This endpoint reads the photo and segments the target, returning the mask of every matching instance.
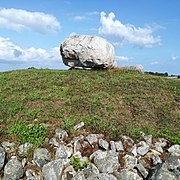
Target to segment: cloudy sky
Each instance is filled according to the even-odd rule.
[[[97,35],[105,38],[115,46],[116,54],[116,59],[119,66],[123,66],[140,64],[144,66],[145,71],[163,72],[167,72],[171,74],[180,74],[180,15],[179,10],[180,4],[180,0],[135,0],[106,0],[102,1],[94,0],[89,1],[87,0],[36,0],[27,1],[23,0],[0,0],[0,71],[6,71],[16,69],[22,69],[30,67],[57,69],[68,69],[63,64],[59,52],[59,44],[67,37],[74,34],[86,34]]]

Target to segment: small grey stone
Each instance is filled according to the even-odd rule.
[[[137,155],[137,146],[135,145],[131,148],[130,153],[132,153],[135,158]]]
[[[73,180],[86,180],[85,176],[84,175],[83,171],[79,171],[72,179]]]
[[[146,142],[142,141],[140,141],[137,145],[137,153],[141,155],[142,156],[144,156],[149,150],[149,146]]]
[[[68,156],[66,152],[66,150],[64,146],[65,145],[62,145],[60,144],[56,151],[55,157],[56,161],[58,159],[64,159],[68,158]]]
[[[49,140],[49,144],[50,146],[59,147],[59,143],[57,142],[56,138],[52,138]]]
[[[157,155],[153,155],[152,157],[153,165],[156,166],[158,164],[162,163],[162,162],[161,158]]]
[[[152,135],[144,135],[143,137],[146,142],[149,146],[152,144]]]
[[[79,129],[85,125],[84,122],[80,122],[80,123],[74,126],[74,130],[78,130]]]
[[[0,147],[0,171],[4,165],[5,157],[6,154],[4,148]]]
[[[116,143],[115,141],[115,146],[117,151],[124,151],[124,147],[123,146],[122,141],[117,141]]]
[[[64,130],[60,128],[57,128],[55,131],[55,137],[59,138],[61,141],[65,141],[68,137],[68,133]]]
[[[146,178],[148,176],[148,172],[145,168],[141,163],[138,163],[136,166],[136,167],[143,177],[144,178]]]
[[[101,180],[116,180],[118,179],[114,176],[110,174],[106,173],[101,173],[97,175],[98,179]]]
[[[27,143],[23,144],[21,144],[18,148],[18,155],[22,157],[27,157],[28,153],[28,152],[33,146],[33,144]]]
[[[135,172],[131,170],[125,169],[123,169],[120,173],[116,173],[116,176],[118,180],[142,180],[144,179],[140,177],[137,172]]]
[[[156,143],[155,144],[155,148],[153,148],[157,151],[161,153],[163,153],[163,149],[161,145],[162,144],[158,142]]]
[[[85,137],[85,141],[86,139],[88,141],[90,145],[94,145],[93,144],[98,142],[98,139],[102,137],[102,135],[98,134],[89,134],[89,135]]]
[[[39,148],[34,151],[33,160],[35,163],[36,164],[41,168],[47,163],[51,160],[50,154],[47,149],[43,148]]]
[[[24,168],[27,162],[27,158],[23,158],[22,160],[22,164],[23,168]]]
[[[15,180],[20,179],[23,175],[23,168],[21,162],[19,160],[18,161],[16,157],[12,157],[14,158],[11,158],[5,166],[4,171],[4,180]]]
[[[135,156],[131,156],[127,154],[123,157],[124,161],[124,168],[129,169],[133,169],[137,164],[137,158],[133,157]]]
[[[4,149],[6,153],[14,153],[16,151],[15,146],[16,146],[14,142],[4,141],[3,143],[2,141],[2,146]]]
[[[104,141],[101,137],[101,139],[99,139],[99,146],[104,149],[107,150],[109,148],[109,144],[105,139]]]
[[[101,151],[100,150],[98,151],[94,154],[94,163],[99,170],[100,172],[105,173],[113,173],[119,166],[118,153],[117,153],[113,151],[105,151],[107,152]]]
[[[33,170],[29,169],[27,169],[25,175],[26,173],[26,180],[42,180],[42,179],[39,174],[38,176]]]
[[[59,180],[64,168],[64,163],[63,159],[57,159],[59,160],[55,160],[48,163],[43,166],[42,170],[42,174],[44,178],[44,180]]]
[[[138,72],[143,74],[144,72],[144,67],[140,64],[136,64],[138,65],[130,66],[126,67],[126,69],[130,70],[134,70]]]
[[[131,138],[127,136],[121,136],[121,138],[124,144],[124,142],[126,142],[130,145],[133,145],[134,144],[134,140]]]
[[[115,142],[114,141],[110,141],[110,149],[114,151],[116,151]]]
[[[121,141],[122,139],[124,149],[127,151],[128,151],[133,147],[134,143],[133,139],[129,138],[131,137],[125,136],[121,136]]]
[[[173,145],[167,150],[173,155],[180,156],[180,145],[176,144],[174,145]]]
[[[158,138],[158,141],[155,143],[154,148],[155,150],[161,153],[163,153],[163,148],[167,146],[167,140],[163,138]]]

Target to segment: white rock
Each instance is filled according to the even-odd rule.
[[[42,173],[44,178],[44,180],[59,180],[64,168],[64,163],[63,159],[57,159],[59,160],[55,160],[48,163],[44,165],[42,169]]]
[[[60,50],[64,64],[71,67],[75,67],[96,68],[112,68],[117,66],[115,60],[115,56],[114,47],[104,39],[100,37],[96,36],[84,35],[75,35],[68,38],[66,38],[60,47]]]
[[[141,64],[137,64],[139,65],[129,66],[124,68],[131,70],[134,70],[138,72],[143,74],[144,72],[144,68]]]
[[[161,158],[157,155],[153,155],[155,156],[152,156],[153,165],[156,166],[158,164],[162,163],[162,162]]]
[[[131,156],[127,154],[123,157],[124,161],[124,168],[129,169],[133,169],[137,164],[137,158],[133,157],[135,156]]]
[[[173,145],[167,150],[173,155],[180,156],[180,145],[176,144],[174,145]]]
[[[131,149],[130,151],[134,156],[135,158],[137,155],[137,146],[135,144]]]
[[[117,170],[119,166],[118,153],[117,153],[113,151],[97,151],[95,155],[94,156],[94,163],[99,170],[100,172],[105,173],[112,173]]]
[[[89,135],[85,137],[85,140],[89,142],[90,145],[94,145],[92,144],[97,143],[99,138],[103,137],[103,135],[99,134],[89,134]]]
[[[115,141],[114,143],[114,141],[110,141],[110,149],[114,151],[116,151]]]
[[[150,147],[152,143],[152,135],[144,135],[143,137],[146,142]]]
[[[137,145],[137,153],[141,155],[142,156],[144,156],[149,150],[149,145],[144,141],[140,141]]]
[[[80,122],[80,123],[74,126],[74,130],[78,130],[79,129],[85,125],[84,122]]]
[[[37,150],[36,148],[34,152],[33,159],[34,163],[37,164],[41,169],[44,165],[44,164],[48,163],[51,159],[51,158],[50,154],[47,149],[43,148],[37,148]]]
[[[101,139],[99,139],[99,146],[106,150],[109,148],[109,144],[105,139],[104,141],[101,137]]]
[[[146,178],[148,176],[148,172],[145,168],[141,163],[138,163],[136,166],[136,167],[143,177]]]
[[[116,143],[115,141],[115,146],[117,151],[124,151],[124,147],[123,146],[122,141],[117,141]]]
[[[65,145],[62,145],[60,144],[56,151],[55,157],[56,161],[58,159],[64,159],[68,158],[68,156],[66,152],[66,150],[64,146]]]

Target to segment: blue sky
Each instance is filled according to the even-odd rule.
[[[60,43],[67,37],[74,34],[86,34],[97,35],[105,38],[114,45],[116,53],[116,60],[119,66],[124,66],[141,64],[146,71],[168,72],[170,74],[180,74],[180,15],[179,10],[180,4],[179,0],[168,1],[162,0],[112,0],[114,1],[106,0],[102,1],[94,0],[89,1],[85,0],[33,0],[29,1],[21,0],[0,0],[0,71],[5,71],[17,69],[22,69],[30,67],[57,69],[68,69],[62,62],[59,52]]]

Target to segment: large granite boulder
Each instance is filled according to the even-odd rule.
[[[84,35],[75,35],[68,38],[66,38],[60,47],[60,51],[62,58],[64,64],[71,67],[75,67],[94,68],[112,68],[117,66],[115,60],[115,56],[114,47],[104,39],[100,37],[96,36]]]

